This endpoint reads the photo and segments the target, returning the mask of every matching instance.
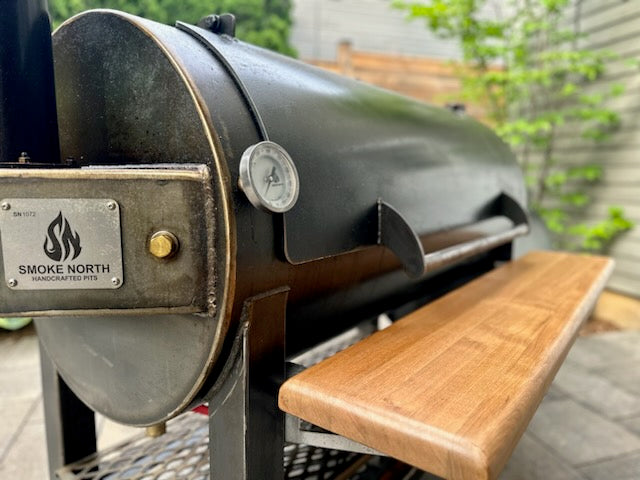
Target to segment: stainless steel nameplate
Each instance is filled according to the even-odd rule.
[[[111,199],[62,199],[6,198],[0,201],[0,234],[6,285],[15,290],[54,290],[117,289],[123,284],[122,248],[119,204]]]

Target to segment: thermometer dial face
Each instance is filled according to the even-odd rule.
[[[297,201],[299,190],[299,181],[297,171],[291,158],[284,148],[273,142],[265,141],[251,146],[243,153],[240,163],[240,170],[239,185],[253,205],[257,208],[277,213],[282,213],[291,209]]]

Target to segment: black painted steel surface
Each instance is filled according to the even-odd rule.
[[[482,218],[480,210],[503,191],[524,204],[524,189],[520,181],[520,172],[509,149],[491,130],[469,117],[447,110],[428,106],[402,96],[312,67],[271,52],[190,26],[178,25],[201,40],[234,72],[254,103],[270,140],[282,145],[296,162],[301,181],[301,191],[296,207],[285,214],[285,252],[291,263],[300,263],[339,254],[374,243],[377,235],[376,199],[380,198],[400,211],[417,233],[421,235],[475,222]]]
[[[506,218],[483,222],[486,206],[503,193],[525,205],[524,181],[511,152],[490,130],[471,119],[335,75],[252,46],[190,26],[170,27],[116,12],[95,11],[74,18],[53,35],[62,153],[84,165],[128,165],[182,163],[206,164],[211,169],[216,234],[213,252],[216,256],[216,311],[210,315],[104,316],[42,319],[37,323],[42,342],[70,387],[91,407],[123,423],[147,425],[169,418],[204,397],[226,355],[229,337],[235,333],[243,302],[254,295],[284,286],[290,286],[287,326],[287,347],[291,353],[371,315],[399,307],[410,298],[429,298],[491,267],[492,254],[476,257],[477,264],[459,267],[455,274],[435,272],[418,281],[406,277],[393,253],[378,245],[378,199],[394,205],[419,235],[427,252],[503,230],[511,224]],[[264,139],[265,135],[285,147],[298,167],[301,188],[298,204],[283,217],[254,209],[237,185],[239,162],[244,149]]]
[[[57,163],[59,159],[57,124],[55,105],[51,42],[51,28],[45,0],[0,0],[0,163],[17,162],[22,153],[26,152],[32,161],[40,163]]]

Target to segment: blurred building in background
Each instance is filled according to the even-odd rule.
[[[293,0],[293,28],[291,40],[298,50],[300,57],[334,62],[337,58],[336,50],[339,44],[345,41],[350,42],[355,50],[391,55],[426,56],[443,60],[460,57],[459,50],[455,43],[435,37],[421,22],[410,22],[406,20],[406,12],[391,8],[391,0]]]

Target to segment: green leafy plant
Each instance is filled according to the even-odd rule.
[[[291,56],[296,56],[296,50],[289,44],[291,0],[220,0],[216,1],[204,0],[142,0],[138,1],[124,0],[49,0],[49,10],[55,27],[71,16],[86,10],[98,8],[106,8],[120,10],[160,22],[171,24],[178,20],[195,23],[208,14],[219,13],[233,13],[237,20],[237,37],[248,42]]]
[[[538,213],[555,236],[557,247],[598,251],[604,249],[617,235],[633,227],[620,207],[610,207],[605,218],[592,225],[578,221],[591,202],[590,188],[603,177],[603,162],[575,166],[557,146],[558,140],[567,131],[578,131],[580,142],[598,143],[605,141],[620,124],[618,113],[607,107],[608,100],[623,93],[624,87],[618,84],[605,90],[595,88],[594,82],[604,74],[607,61],[613,57],[612,53],[584,48],[585,35],[580,32],[579,0],[436,0],[417,2],[394,0],[394,6],[406,10],[412,19],[422,19],[433,32],[441,37],[458,40],[462,51],[462,61],[457,71],[462,81],[464,99],[485,106],[487,120],[501,137],[513,147],[525,172],[531,208]]]

